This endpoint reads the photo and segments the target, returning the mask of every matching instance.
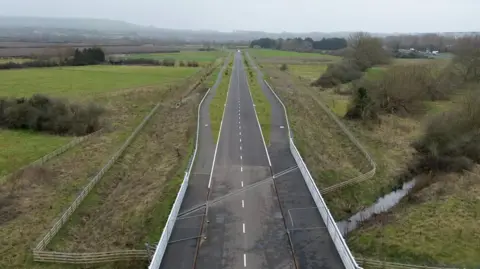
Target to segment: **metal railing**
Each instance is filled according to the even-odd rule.
[[[284,110],[288,128],[289,128],[289,138],[290,150],[302,174],[306,184],[313,199],[324,222],[331,238],[342,261],[346,269],[356,269],[360,268],[356,262],[347,245],[342,235],[337,226],[335,221],[328,208],[307,167],[296,147],[290,132],[290,128],[287,111],[285,106],[281,100],[267,81],[264,81],[269,88],[276,97],[282,106]]]
[[[198,144],[200,127],[200,111],[203,103],[206,97],[210,93],[210,87],[203,97],[198,107],[197,116],[197,128],[195,146],[193,154],[189,161],[185,175],[182,183],[164,228],[156,249],[148,269],[158,269],[160,266],[172,232],[176,221],[177,216],[181,207],[188,185],[189,179],[198,148]]]

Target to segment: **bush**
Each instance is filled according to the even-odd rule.
[[[172,67],[175,66],[175,61],[174,59],[170,59],[166,58],[168,59],[163,59],[162,61],[162,65],[164,66],[168,66]]]
[[[180,61],[179,64],[180,67],[185,67],[186,65],[184,61]]]
[[[24,129],[55,134],[66,135],[85,135],[100,129],[100,117],[104,111],[101,107],[91,104],[85,106],[77,104],[70,104],[58,99],[50,98],[46,96],[37,94],[29,98],[5,99],[0,99],[0,127],[11,129]]]
[[[480,97],[476,95],[465,99],[464,104],[457,109],[446,112],[431,119],[422,137],[412,145],[417,151],[416,157],[410,168],[410,173],[414,175],[422,173],[460,172],[471,169],[475,163],[480,163]]]
[[[190,67],[198,67],[199,65],[200,64],[196,61],[188,61],[187,66]]]
[[[322,87],[327,88],[333,87],[337,85],[350,82],[357,79],[361,78],[363,74],[359,69],[357,65],[353,61],[344,60],[339,63],[331,64],[328,66],[326,71],[322,75],[322,76],[311,84],[313,86],[318,86]]]
[[[375,115],[381,113],[405,115],[408,114],[417,114],[425,111],[425,106],[424,101],[432,101],[442,99],[446,99],[455,86],[449,79],[449,69],[445,69],[439,70],[436,66],[430,65],[408,65],[404,66],[394,66],[385,71],[381,77],[375,80],[363,79],[358,82],[353,84],[355,94],[352,99],[346,117],[352,119],[368,119],[375,118]],[[368,105],[365,105],[366,97],[368,96]]]
[[[163,65],[163,63],[153,59],[141,58],[137,59],[126,59],[122,60],[122,64],[129,65],[153,65],[157,66],[159,65]]]
[[[285,63],[281,65],[280,69],[281,71],[285,71],[289,69],[288,68],[287,63],[286,65]]]

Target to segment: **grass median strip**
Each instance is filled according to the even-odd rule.
[[[263,92],[257,78],[256,72],[252,68],[249,63],[246,56],[244,55],[245,63],[247,70],[248,81],[250,90],[255,107],[258,118],[266,144],[269,145],[270,141],[271,121],[271,105],[266,97]]]
[[[210,116],[212,133],[215,139],[215,143],[218,140],[223,113],[225,108],[226,100],[230,82],[230,78],[232,73],[232,59],[224,71],[221,81],[216,90],[214,97],[213,97],[209,107]]]

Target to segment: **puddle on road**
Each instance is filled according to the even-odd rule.
[[[345,236],[350,232],[358,228],[362,221],[368,220],[370,218],[375,214],[378,214],[387,211],[399,203],[402,198],[405,197],[414,186],[415,184],[415,179],[403,184],[402,188],[392,192],[380,198],[371,206],[357,213],[348,219],[343,221],[337,222],[338,227],[343,236]]]

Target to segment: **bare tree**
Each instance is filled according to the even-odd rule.
[[[458,40],[454,48],[454,52],[455,56],[453,60],[453,65],[463,78],[465,82],[480,82],[480,36],[468,36],[470,37],[465,37]]]
[[[370,34],[362,32],[358,32],[350,36],[348,42],[349,45],[347,49],[347,57],[354,61],[362,71],[363,71],[375,65],[383,64],[387,64],[389,61],[389,57],[387,52],[383,48],[382,39],[373,37]]]

